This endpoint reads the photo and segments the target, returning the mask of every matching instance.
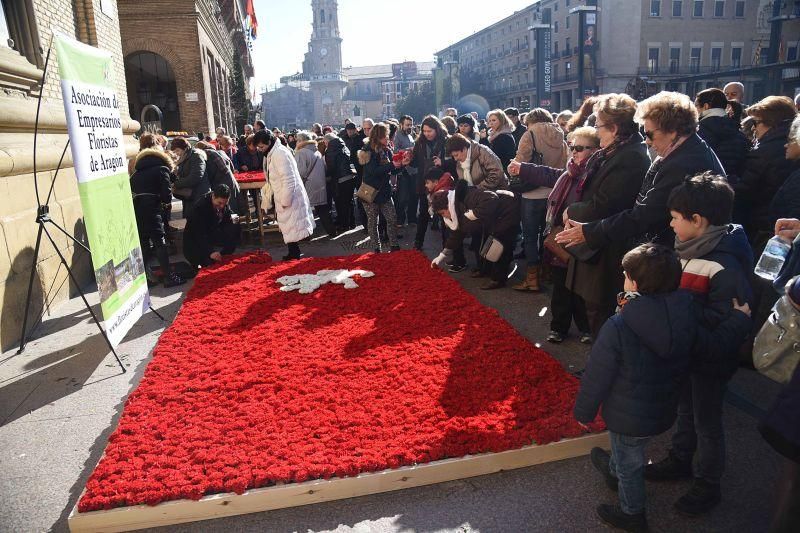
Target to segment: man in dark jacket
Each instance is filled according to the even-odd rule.
[[[354,210],[354,200],[353,195],[356,189],[357,177],[356,169],[351,160],[351,153],[343,140],[330,132],[324,136],[326,142],[325,157],[326,178],[333,186],[337,216],[336,225],[339,232],[347,231],[355,227]]]
[[[135,160],[135,171],[130,179],[135,214],[142,252],[146,269],[149,273],[147,264],[151,254],[151,242],[161,270],[161,281],[166,288],[182,284],[185,280],[170,270],[169,255],[165,239],[165,230],[162,215],[163,210],[162,205],[170,203],[172,199],[171,187],[172,159],[159,148],[151,148],[140,151]]]
[[[505,114],[507,115],[514,125],[514,129],[512,135],[515,140],[515,144],[518,146],[521,138],[524,136],[527,131],[526,125],[522,124],[519,118],[520,114],[518,108],[511,107],[504,110]]]
[[[212,191],[199,200],[192,210],[188,218],[184,234],[183,253],[188,262],[195,268],[199,266],[206,267],[222,259],[222,255],[228,255],[233,253],[239,241],[239,233],[238,216],[234,215],[228,205],[230,190],[226,184],[218,184]],[[219,242],[222,246],[222,250],[218,252],[214,250],[214,245]]]
[[[707,330],[714,331],[731,315],[731,301],[752,304],[753,296],[748,280],[753,268],[752,252],[742,227],[730,224],[734,193],[723,177],[708,173],[688,178],[671,192],[668,203],[676,236],[675,248],[681,258],[682,268],[681,287],[691,292],[699,306],[699,324]],[[720,485],[725,459],[724,433],[722,423],[723,401],[727,383],[738,368],[738,350],[750,331],[750,320],[739,320],[726,339],[732,346],[716,358],[700,351],[692,366],[690,383],[684,388],[678,407],[678,421],[668,458],[646,467],[646,478],[659,481],[695,477],[691,489],[674,504],[684,514],[696,515],[706,512],[718,504],[721,498]]]
[[[647,531],[644,478],[645,462],[645,448],[651,438],[669,429],[676,418],[676,408],[689,372],[692,353],[700,347],[714,351],[715,344],[707,333],[698,328],[693,313],[692,297],[687,292],[677,291],[681,276],[681,265],[674,251],[666,247],[653,244],[644,244],[628,252],[623,259],[625,274],[625,298],[620,299],[620,310],[603,327],[592,349],[574,409],[575,418],[584,425],[593,422],[599,409],[610,433],[612,456],[599,448],[592,449],[591,456],[592,464],[600,471],[609,487],[619,492],[620,506],[601,504],[596,511],[603,521],[627,531]],[[726,333],[724,326],[717,332],[722,339]]]
[[[725,171],[729,183],[733,184],[737,182],[743,171],[745,159],[751,147],[749,142],[737,122],[729,117],[727,113],[728,101],[721,89],[711,88],[698,93],[695,99],[695,105],[699,113],[699,120],[698,135],[713,149]]]

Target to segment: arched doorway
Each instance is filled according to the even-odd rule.
[[[175,77],[174,72],[168,61],[158,54],[147,51],[138,51],[128,55],[124,61],[130,116],[138,120],[143,108],[148,105],[156,105],[163,113],[162,132],[181,130],[181,125]]]

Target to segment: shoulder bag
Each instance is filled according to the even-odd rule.
[[[504,250],[504,245],[492,236],[489,236],[484,242],[480,250],[479,255],[484,259],[490,262],[495,263],[499,260]]]
[[[755,368],[761,373],[779,383],[788,384],[800,360],[800,312],[790,303],[788,295],[783,295],[773,307],[772,313],[759,332],[754,342],[752,358]]]

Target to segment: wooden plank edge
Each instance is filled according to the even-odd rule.
[[[69,529],[74,533],[93,532],[116,532],[220,518],[338,500],[422,486],[488,474],[586,455],[594,447],[610,448],[607,431],[543,445],[530,445],[517,450],[468,456],[371,473],[367,473],[354,477],[318,480],[274,486],[250,490],[240,495],[230,493],[210,495],[198,500],[181,500],[166,502],[153,506],[142,505],[79,514],[76,504],[68,518]]]

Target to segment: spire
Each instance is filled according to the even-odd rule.
[[[313,22],[313,26],[312,39],[327,38],[339,38],[338,17],[338,0],[312,0]]]

